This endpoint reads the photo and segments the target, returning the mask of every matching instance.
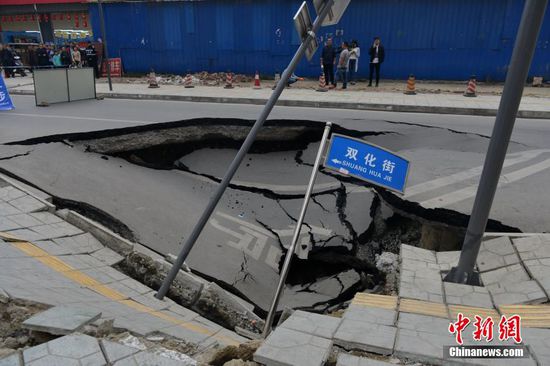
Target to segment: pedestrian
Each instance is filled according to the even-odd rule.
[[[15,65],[13,54],[9,46],[0,44],[0,64],[4,69],[4,73],[6,78],[15,77],[14,67]]]
[[[64,45],[60,51],[60,55],[61,61],[63,67],[69,67],[72,63],[71,53],[69,47]]]
[[[38,67],[45,67],[49,65],[49,60],[48,51],[45,46],[44,44],[40,44],[36,52],[37,57],[38,61]]]
[[[374,42],[372,46],[369,51],[370,59],[370,74],[368,87],[372,86],[373,75],[376,71],[376,87],[380,86],[379,85],[380,75],[380,69],[381,65],[384,61],[385,57],[385,53],[384,46],[382,45],[379,37],[375,37]]]
[[[57,68],[59,67],[63,67],[63,65],[61,55],[61,50],[56,50],[54,53],[53,57],[52,55],[52,60],[53,66]]]
[[[302,81],[305,79],[303,78],[298,76],[294,73],[293,72],[289,79],[287,83],[287,87],[291,87],[290,86],[298,81]]]
[[[321,66],[324,72],[326,85],[329,85],[329,88],[332,89],[336,87],[334,75],[334,66],[336,62],[336,53],[333,44],[332,38],[328,38],[326,44],[322,50],[321,61]]]
[[[80,68],[82,65],[82,60],[80,51],[77,46],[74,46],[72,49],[72,66],[76,68]]]
[[[349,81],[351,85],[355,85],[356,84],[355,79],[356,72],[357,74],[360,55],[360,48],[358,43],[357,40],[353,40],[351,46],[350,54],[349,69]]]
[[[349,48],[349,44],[346,42],[342,42],[342,49],[340,53],[337,69],[338,71],[338,78],[343,82],[342,90],[347,89],[347,81],[350,55]]]
[[[32,71],[38,66],[37,47],[35,46],[30,46],[28,52],[29,65],[30,65]]]
[[[87,47],[86,48],[86,59],[88,67],[92,67],[94,70],[94,74],[96,78],[100,77],[98,68],[98,64],[97,55],[94,45],[90,42],[89,42]]]

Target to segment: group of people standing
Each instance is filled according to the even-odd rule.
[[[32,70],[39,68],[46,68],[93,67],[96,78],[100,77],[101,54],[90,41],[85,48],[73,43],[61,46],[49,45],[41,44],[37,46],[30,46],[27,51],[28,65],[20,63],[22,68],[29,68]],[[14,50],[7,45],[0,45],[0,64],[4,69],[5,77],[15,76],[16,64],[14,60],[20,58]]]
[[[90,41],[86,47],[80,47],[74,43],[57,47],[50,45],[41,45],[29,48],[29,61],[31,68],[37,68],[53,67],[57,68],[80,67],[90,67],[94,68],[95,75],[99,78],[99,69],[98,54],[94,45]]]
[[[325,79],[325,83],[332,89],[337,88],[337,80],[342,82],[342,89],[347,89],[348,82],[355,86],[355,76],[358,70],[361,51],[358,42],[354,40],[351,44],[344,41],[338,51],[333,45],[333,40],[329,37],[322,51],[321,60],[321,67],[323,68]],[[369,64],[370,68],[368,87],[372,87],[373,78],[375,75],[375,86],[378,87],[380,78],[380,67],[385,59],[385,51],[379,37],[375,37],[373,43],[368,52],[370,60]],[[336,75],[334,68],[336,65]]]

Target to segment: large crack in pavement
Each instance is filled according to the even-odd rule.
[[[287,282],[288,289],[282,305],[319,311],[333,310],[352,297],[357,291],[382,289],[384,278],[375,267],[376,256],[386,251],[397,253],[401,242],[437,250],[459,249],[469,216],[448,210],[422,208],[417,203],[404,200],[392,193],[350,177],[345,177],[322,168],[300,238],[299,246]],[[268,121],[228,190],[199,243],[201,249],[191,252],[189,264],[195,272],[255,304],[257,314],[265,314],[266,300],[277,278],[293,232],[305,189],[305,179],[311,171],[312,162],[322,134],[323,124],[310,121],[285,121]],[[180,214],[188,229],[195,221],[188,218],[203,206],[213,187],[218,184],[226,166],[248,133],[251,121],[216,119],[200,119],[103,131],[41,137],[11,144],[39,146],[58,144],[75,153],[86,155],[94,166],[119,166],[127,174],[128,169],[153,178],[158,170],[159,179],[180,179],[183,173],[192,186],[180,187],[185,194],[176,199],[186,200],[186,204],[173,209],[171,216]],[[111,228],[122,236],[147,246],[159,253],[168,254],[160,241],[146,239],[138,222],[125,222],[112,212],[87,201],[63,198],[55,194],[54,203],[62,207],[74,209]],[[360,138],[370,138],[398,134],[390,131],[356,131],[334,125],[333,132]],[[491,220],[487,229],[499,231],[520,231]],[[105,194],[109,196],[109,177],[105,177]],[[443,246],[440,241],[441,232],[449,233]],[[186,234],[176,225],[172,229],[177,235]],[[190,212],[180,213],[186,206],[194,207]],[[160,187],[154,194],[164,194]],[[149,217],[153,222],[159,218]]]

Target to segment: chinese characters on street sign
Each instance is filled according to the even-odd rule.
[[[337,134],[333,134],[328,152],[326,156],[325,167],[335,170],[342,174],[352,176],[401,193],[404,193],[409,167],[409,161],[389,151],[371,144],[359,139],[352,138]]]

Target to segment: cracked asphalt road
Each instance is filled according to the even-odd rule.
[[[188,170],[155,170],[130,163],[124,159],[88,153],[78,146],[73,148],[63,143],[28,145],[0,145],[0,167],[58,197],[87,203],[104,211],[128,226],[137,240],[161,253],[177,253],[182,235],[190,230],[211,194],[216,182],[235,153],[233,149],[198,149],[179,160]],[[318,143],[310,143],[304,150],[251,154],[233,182],[239,186],[229,189],[189,261],[191,266],[234,287],[259,306],[266,309],[277,279],[277,267],[282,247],[287,246],[301,201],[298,196],[303,194]],[[349,129],[381,134],[366,136],[366,140],[400,153],[413,162],[406,199],[427,208],[445,208],[469,215],[494,118],[482,117],[448,116],[276,107],[271,118],[289,119],[330,120]],[[254,119],[260,107],[254,106],[169,102],[112,100],[80,102],[53,106],[46,109],[34,107],[32,98],[15,96],[17,111],[0,114],[0,142],[5,143],[60,133],[92,131],[207,116]],[[491,217],[509,226],[518,228],[525,232],[550,231],[550,197],[546,189],[550,171],[550,121],[519,120]],[[315,199],[311,204],[306,221],[308,226],[301,245],[346,247],[369,228],[373,194],[366,188],[339,181],[331,174],[321,174],[317,182]],[[337,273],[325,275],[326,283],[308,283],[304,276],[290,277],[292,289],[286,292],[281,305],[302,306],[328,301],[357,283],[358,275],[354,269],[342,269]],[[285,199],[275,199],[249,191],[259,187]]]

